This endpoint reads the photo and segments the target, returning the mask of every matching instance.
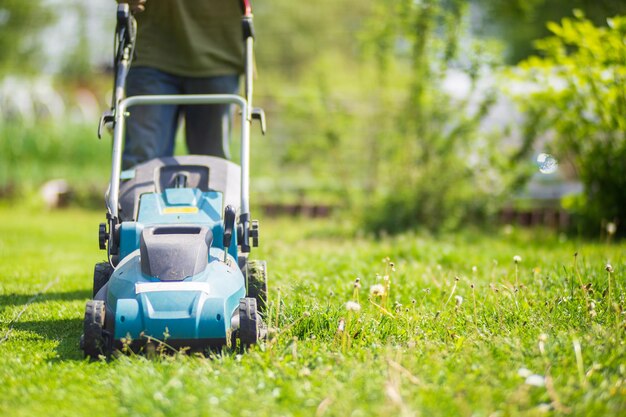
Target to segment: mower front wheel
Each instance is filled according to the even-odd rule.
[[[261,321],[257,311],[257,306],[256,299],[248,297],[240,299],[239,307],[239,337],[242,347],[248,347],[257,343],[259,340],[261,325]]]
[[[93,281],[93,293],[92,297],[94,298],[99,291],[109,280],[114,270],[114,268],[107,262],[101,262],[96,264],[94,268]]]
[[[81,341],[82,348],[85,356],[93,360],[98,359],[100,355],[108,356],[110,353],[110,347],[104,330],[105,320],[105,302],[98,300],[89,300],[86,305],[84,321],[84,332]]]
[[[266,261],[258,260],[251,260],[246,263],[246,269],[245,274],[247,282],[247,296],[256,299],[258,309],[261,311],[265,310],[267,306],[267,265]]]

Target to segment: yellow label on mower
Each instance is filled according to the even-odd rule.
[[[170,207],[164,208],[163,213],[164,214],[193,214],[198,212],[198,207],[192,206],[187,206],[185,207]]]

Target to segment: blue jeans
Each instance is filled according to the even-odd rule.
[[[173,155],[176,134],[180,120],[184,117],[187,149],[190,154],[201,154],[229,158],[229,141],[231,122],[231,106],[227,104],[213,105],[179,106],[171,105],[156,105],[131,107],[126,127],[125,145],[123,155],[123,169],[127,169],[151,159]],[[239,78],[237,74],[211,77],[186,77],[173,75],[150,67],[134,67],[129,70],[126,90],[127,96],[144,95],[199,94],[236,94],[239,89]]]

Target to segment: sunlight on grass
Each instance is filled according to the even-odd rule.
[[[252,255],[267,260],[270,274],[270,306],[265,319],[271,327],[269,341],[242,355],[230,351],[207,358],[174,355],[148,360],[140,356],[123,357],[107,362],[83,362],[78,346],[84,303],[90,295],[92,267],[104,257],[97,249],[96,228],[104,213],[74,210],[43,213],[19,207],[1,207],[0,212],[0,402],[0,415],[145,415],[158,416],[243,415],[493,415],[616,415],[626,408],[626,374],[624,340],[624,245],[577,242],[543,232],[515,230],[492,237],[468,232],[436,238],[414,234],[377,239],[356,236],[351,227],[329,220],[262,220],[261,248]]]

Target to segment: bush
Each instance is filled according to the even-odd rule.
[[[95,187],[103,194],[110,175],[110,140],[108,135],[98,142],[94,125],[75,124],[46,121],[31,125],[18,122],[0,124],[0,189],[7,193],[19,195],[34,189],[46,181],[55,178],[65,178],[79,194],[83,194]]]
[[[525,110],[542,116],[541,124],[533,120],[534,126],[545,126],[535,130],[536,137],[546,131],[554,133],[555,139],[552,146],[556,155],[573,161],[578,175],[584,186],[584,195],[570,201],[568,207],[579,217],[581,230],[590,233],[597,233],[601,225],[609,221],[618,224],[618,233],[623,235],[626,231],[626,120],[626,16],[608,19],[608,27],[595,27],[581,12],[575,11],[575,19],[565,18],[560,24],[550,23],[548,27],[554,36],[538,41],[536,46],[542,53],[542,57],[533,57],[519,65],[523,80],[533,82],[540,91],[519,98]]]
[[[491,67],[498,63],[484,41],[472,41],[466,29],[466,2],[429,0],[420,2],[406,1],[395,2],[395,7],[388,7],[388,2],[380,2],[366,39],[379,71],[378,92],[382,105],[373,125],[378,127],[378,159],[375,166],[376,186],[372,189],[364,217],[364,226],[373,231],[397,232],[411,228],[421,227],[434,231],[455,229],[470,223],[483,223],[496,211],[519,174],[512,164],[509,150],[503,149],[501,135],[495,136],[484,132],[482,125],[496,98],[494,90],[477,87],[483,76],[492,74]],[[452,72],[462,74],[470,80],[472,90],[463,97],[445,92],[444,83]]]

